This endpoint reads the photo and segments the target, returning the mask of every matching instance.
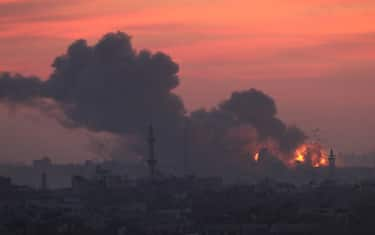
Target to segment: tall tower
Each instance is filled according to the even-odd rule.
[[[333,151],[331,148],[330,153],[328,158],[329,164],[329,175],[331,178],[334,177],[335,167],[336,156],[335,156]]]
[[[157,162],[156,158],[155,160],[154,146],[155,140],[153,128],[152,123],[149,127],[149,135],[148,139],[149,149],[149,158],[147,161],[149,167],[151,180],[153,181],[155,177],[155,170]]]

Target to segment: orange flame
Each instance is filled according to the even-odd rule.
[[[314,167],[318,167],[327,166],[328,164],[328,162],[326,158],[326,156],[325,154],[323,158],[322,156],[314,165]]]
[[[296,163],[311,164],[311,166],[316,168],[321,167],[328,166],[327,153],[320,144],[316,143],[307,143],[309,144],[304,144],[298,147],[295,151],[293,161]]]
[[[254,161],[258,162],[259,160],[259,152],[257,152],[254,156]]]
[[[307,146],[305,145],[303,145],[301,146],[295,150],[295,162],[302,163],[306,162],[305,161],[305,156],[307,152]]]

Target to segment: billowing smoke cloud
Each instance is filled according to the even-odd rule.
[[[64,110],[68,118],[77,125],[97,131],[106,131],[120,134],[138,130],[145,127],[152,121],[164,127],[166,124],[174,128],[182,118],[185,110],[181,99],[170,91],[177,86],[179,81],[177,76],[178,65],[172,61],[170,57],[162,53],[152,53],[145,50],[138,53],[132,48],[129,36],[122,33],[112,33],[105,35],[95,46],[88,46],[85,40],[78,40],[71,45],[65,54],[56,58],[53,64],[54,70],[48,81],[43,82],[35,78],[27,78],[20,75],[2,74],[0,81],[0,98],[14,102],[25,102],[35,98],[49,98],[58,102]]]
[[[249,160],[245,154],[266,143],[272,143],[283,153],[290,152],[306,139],[302,131],[295,127],[287,127],[277,116],[277,110],[274,100],[262,92],[254,89],[233,93],[231,97],[211,110],[197,110],[186,116],[183,101],[172,91],[179,85],[178,66],[169,56],[159,52],[154,53],[144,50],[137,52],[132,46],[130,37],[123,32],[106,34],[99,42],[90,47],[85,40],[78,40],[71,44],[64,55],[58,56],[53,63],[54,70],[48,80],[42,81],[34,77],[27,77],[5,73],[0,76],[0,101],[27,104],[39,100],[48,100],[47,104],[54,104],[65,115],[60,120],[71,127],[81,127],[97,132],[105,132],[121,136],[138,135],[145,139],[147,127],[152,121],[156,129],[157,139],[157,152],[162,166],[176,172],[181,170],[182,152],[184,141],[185,125],[188,125],[189,145],[192,167],[199,173],[204,172],[221,174],[232,171],[237,173],[240,168],[248,169],[244,162]],[[47,107],[46,102],[36,102]],[[53,108],[44,108],[48,112]],[[146,145],[142,141],[139,145]]]
[[[36,97],[40,96],[42,93],[43,82],[35,77],[25,77],[21,75],[17,74],[14,75],[9,73],[2,73],[0,76],[0,99],[7,102],[16,103],[20,103],[27,102]]]
[[[287,127],[281,120],[276,117],[277,111],[275,103],[273,99],[262,92],[251,88],[250,90],[241,92],[234,92],[230,98],[219,105],[220,109],[224,112],[228,112],[232,115],[233,119],[241,123],[248,123],[256,127],[259,139],[259,141],[264,141],[271,138],[272,139],[277,140],[280,145],[280,149],[287,152],[297,147],[305,137],[302,131],[295,127]]]
[[[199,110],[192,113],[190,117],[193,135],[192,140],[195,151],[193,157],[207,160],[206,167],[215,163],[215,167],[223,167],[217,171],[230,171],[240,175],[249,170],[249,166],[253,156],[256,152],[265,147],[269,148],[281,159],[274,159],[280,161],[288,159],[283,159],[291,156],[293,151],[301,144],[303,143],[306,137],[302,131],[296,127],[287,127],[281,120],[276,117],[277,111],[275,103],[273,99],[257,89],[251,89],[239,92],[234,92],[229,99],[225,100],[215,108],[209,111],[203,110]],[[199,165],[194,167],[199,168],[201,164],[197,159]]]
[[[96,45],[91,47],[83,40],[76,41],[68,49],[65,55],[57,57],[53,64],[54,70],[50,78],[45,84],[47,96],[63,104],[65,112],[70,119],[81,126],[97,131],[106,131],[120,134],[135,131],[145,127],[152,121],[164,127],[168,125],[175,128],[185,111],[181,99],[170,91],[178,85],[178,65],[172,61],[170,57],[162,53],[152,53],[145,50],[138,53],[132,48],[129,36],[122,33],[106,34]]]

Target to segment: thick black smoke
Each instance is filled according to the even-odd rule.
[[[302,131],[296,127],[289,127],[276,117],[277,111],[275,103],[273,99],[262,92],[255,89],[251,89],[239,92],[234,92],[229,99],[225,100],[215,108],[209,111],[203,110],[199,110],[192,113],[190,119],[192,123],[192,138],[194,152],[193,156],[207,161],[203,165],[210,166],[218,172],[229,171],[235,174],[244,175],[246,171],[249,171],[249,165],[255,153],[264,147],[271,148],[280,158],[274,160],[281,162],[275,165],[281,165],[282,157],[290,157],[295,148],[304,142],[306,137]],[[202,160],[197,159],[195,168],[200,168]]]
[[[230,113],[233,119],[241,123],[247,123],[253,125],[257,130],[259,141],[264,141],[271,138],[278,141],[280,149],[287,152],[297,147],[301,140],[304,140],[305,136],[302,131],[295,127],[287,127],[281,120],[276,117],[277,109],[273,99],[262,92],[254,89],[240,92],[234,92],[230,98],[230,99],[223,102],[219,105],[221,111]]]
[[[180,98],[171,92],[179,83],[177,73],[179,68],[177,64],[172,61],[170,57],[162,53],[152,53],[146,50],[137,52],[132,48],[129,36],[122,33],[112,33],[105,35],[95,46],[88,46],[84,40],[75,41],[68,49],[65,55],[57,57],[53,64],[54,70],[50,78],[45,84],[47,96],[63,104],[65,112],[70,119],[81,126],[97,131],[106,131],[120,134],[135,131],[145,127],[152,121],[164,127],[169,124],[174,129],[185,113],[184,106]]]
[[[43,82],[35,77],[25,77],[19,74],[1,73],[0,76],[0,100],[7,102],[15,103],[19,103],[28,102],[32,99],[37,97],[41,95],[42,93]]]
[[[177,64],[172,61],[170,57],[162,53],[152,53],[146,50],[137,52],[131,46],[130,37],[122,33],[111,33],[106,35],[94,46],[88,46],[85,40],[78,40],[71,45],[65,54],[56,58],[53,64],[54,70],[49,79],[45,82],[33,77],[31,78],[5,73],[0,76],[0,98],[14,102],[27,102],[34,98],[49,98],[58,102],[64,110],[67,117],[77,125],[97,131],[107,131],[112,133],[121,134],[145,128],[152,121],[164,127],[168,125],[175,128],[184,115],[185,111],[184,106],[180,98],[171,92],[179,83],[177,73],[179,68]]]
[[[186,116],[184,105],[180,98],[171,91],[179,85],[178,66],[169,56],[159,52],[154,53],[144,50],[137,52],[132,46],[130,37],[122,32],[106,34],[99,42],[90,47],[85,40],[78,40],[71,44],[64,55],[58,56],[53,63],[54,70],[48,80],[42,81],[34,77],[27,77],[5,73],[0,76],[0,101],[26,104],[38,100],[50,100],[64,113],[64,124],[68,123],[72,126],[81,127],[94,131],[106,132],[122,136],[129,135],[138,135],[145,138],[147,127],[152,121],[156,129],[157,141],[157,152],[161,165],[176,172],[181,169],[185,130],[184,126],[189,122],[189,146],[192,164],[196,171],[201,172],[222,174],[245,166],[244,161],[248,159],[242,155],[248,151],[252,151],[260,144],[270,142],[276,143],[280,151],[287,153],[291,151],[305,139],[304,133],[295,127],[287,127],[277,116],[277,110],[274,100],[262,92],[254,89],[233,93],[231,97],[210,111],[200,110],[192,112],[190,116]]]

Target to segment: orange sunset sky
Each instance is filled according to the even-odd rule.
[[[369,152],[375,149],[375,0],[369,0],[170,0],[0,0],[0,70],[36,75],[46,79],[51,70],[50,65],[56,56],[62,54],[71,42],[82,37],[93,43],[107,32],[120,30],[131,35],[136,49],[147,48],[153,51],[160,50],[170,55],[180,66],[181,85],[176,91],[183,99],[189,110],[201,107],[211,107],[234,91],[252,87],[259,88],[276,99],[280,115],[287,123],[299,125],[308,133],[315,128],[319,128],[322,143],[341,152]],[[0,133],[0,137],[6,138],[10,146],[18,139],[27,139],[38,125],[30,121],[29,114],[15,118],[11,115],[1,115],[1,121],[6,128]],[[38,145],[48,139],[51,143],[46,152],[66,147],[53,140],[54,133],[60,133],[61,138],[69,139],[64,143],[69,146],[73,134],[50,122],[50,128],[39,128],[40,137],[27,145]],[[9,151],[9,156],[17,153]],[[22,124],[16,126],[16,120]]]

